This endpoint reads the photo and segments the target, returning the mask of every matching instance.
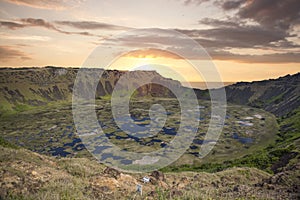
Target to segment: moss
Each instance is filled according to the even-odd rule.
[[[0,146],[8,148],[18,149],[19,147],[9,142],[0,136]]]
[[[20,112],[28,110],[32,107],[26,104],[18,104],[14,106],[14,109],[18,112]]]

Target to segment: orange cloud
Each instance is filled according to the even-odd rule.
[[[183,59],[182,57],[178,55],[168,51],[157,49],[149,48],[151,49],[148,49],[132,51],[122,56],[126,57],[143,58],[148,58],[146,59],[153,58],[164,58],[179,59]]]
[[[31,7],[39,9],[56,10],[64,10],[77,5],[78,5],[85,1],[83,0],[70,0],[68,1],[54,0],[16,0],[5,0],[6,2],[18,5]]]

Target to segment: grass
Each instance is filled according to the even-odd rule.
[[[232,160],[227,160],[223,162],[215,163],[210,163],[194,165],[169,166],[161,170],[167,172],[197,171],[216,172],[221,171],[228,168],[237,167],[254,167],[265,171],[270,173],[274,173],[274,171],[279,169],[272,169],[272,166],[279,163],[281,159],[295,153],[295,157],[290,158],[284,166],[290,163],[294,163],[299,161],[300,149],[299,150],[300,132],[300,109],[297,109],[288,115],[283,117],[278,120],[279,124],[280,130],[276,135],[276,140],[270,144],[265,147],[253,152],[240,158]]]
[[[266,158],[261,155],[257,158],[247,157],[243,158],[244,155],[250,154],[259,149],[262,150],[268,144],[276,139],[274,136],[278,129],[275,119],[273,115],[258,109],[251,108],[246,106],[238,106],[229,104],[228,109],[228,114],[230,118],[226,119],[226,124],[219,140],[212,152],[202,161],[190,153],[199,151],[201,145],[193,144],[199,148],[194,150],[190,149],[178,160],[171,166],[167,167],[164,171],[181,171],[190,170],[215,172],[229,167],[238,166],[250,166],[249,162],[253,161],[260,164],[265,162]],[[49,155],[53,153],[53,149],[59,147],[63,147],[65,152],[69,152],[68,157],[85,157],[92,158],[87,150],[74,150],[75,146],[65,145],[72,142],[77,138],[72,120],[71,102],[61,102],[53,102],[46,105],[18,112],[18,114],[5,115],[1,117],[0,128],[4,138],[15,144],[25,147],[33,151]],[[155,143],[152,145],[141,145],[134,141],[122,140],[116,139],[117,136],[125,137],[128,135],[123,132],[116,132],[115,124],[108,119],[112,118],[108,100],[96,100],[97,115],[102,122],[106,123],[107,128],[103,131],[108,134],[113,133],[110,141],[117,145],[121,148],[125,148],[129,151],[140,151],[144,152],[156,150],[160,148],[160,143]],[[178,102],[176,100],[159,98],[153,98],[146,101],[143,99],[133,99],[130,106],[131,113],[139,118],[147,117],[148,113],[148,108],[154,103],[158,103],[164,106],[168,112],[174,113],[168,117],[165,127],[179,127],[176,123],[179,119],[180,113],[177,106]],[[196,139],[203,140],[203,135],[207,130],[209,119],[209,108],[210,102],[200,100],[200,104],[207,108],[201,110],[201,115],[205,120],[201,122]],[[264,121],[255,118],[252,120],[255,126],[249,127],[236,126],[236,121],[259,113],[265,117]],[[232,138],[232,132],[237,132],[244,137],[254,137],[256,141],[252,144],[243,144]],[[171,141],[174,136],[167,135],[162,132],[153,138],[158,139],[166,142]],[[148,138],[141,140],[145,144],[150,143],[152,138]],[[251,130],[250,136],[246,135],[245,132]],[[241,162],[232,161],[240,157]],[[225,165],[222,161],[228,161]]]
[[[19,147],[18,146],[11,143],[6,140],[0,136],[0,146],[8,148],[18,149]]]
[[[1,199],[32,200],[59,200],[63,199],[70,200],[84,199],[88,200],[101,199],[172,199],[176,200],[195,199],[253,199],[286,198],[288,194],[284,190],[280,190],[280,193],[262,188],[253,187],[253,185],[271,177],[270,174],[254,168],[232,168],[216,173],[197,172],[165,173],[165,180],[162,186],[160,181],[156,185],[148,184],[143,184],[143,196],[139,196],[135,191],[135,184],[133,180],[139,181],[145,174],[126,174],[124,181],[120,178],[115,179],[103,173],[104,166],[88,159],[78,158],[56,158],[44,156],[22,149],[16,149],[0,147],[0,159],[1,157],[0,171],[5,179],[0,178],[0,181],[3,187],[0,193]],[[7,184],[14,182],[13,190],[7,190]],[[109,190],[103,189],[103,184],[106,186],[111,186],[115,189]]]
[[[23,146],[37,152],[48,154],[53,147],[60,147],[65,144],[72,142],[75,136],[69,134],[75,131],[73,126],[70,102],[70,95],[65,96],[67,100],[53,102],[31,92],[30,87],[35,90],[52,88],[51,79],[42,82],[50,83],[49,87],[37,84],[10,84],[10,90],[20,89],[27,100],[33,99],[48,103],[43,106],[33,107],[23,102],[11,103],[4,98],[0,99],[1,104],[0,108],[1,114],[0,130],[4,139],[0,136],[1,197],[8,199],[101,199],[105,197],[109,199],[116,199],[131,198],[133,193],[129,191],[124,191],[125,185],[107,193],[103,192],[101,187],[97,184],[104,180],[113,181],[102,174],[104,166],[99,164],[90,158],[57,158],[42,156],[19,147],[15,144]],[[300,108],[283,117],[278,119],[279,131],[274,116],[263,111],[243,106],[229,105],[229,114],[236,117],[227,120],[230,126],[224,129],[223,133],[216,147],[207,160],[203,161],[189,154],[194,151],[190,150],[174,165],[161,169],[166,172],[167,182],[167,188],[145,186],[145,195],[141,197],[136,196],[137,199],[152,199],[147,196],[150,191],[154,191],[154,199],[254,199],[258,198],[267,199],[274,197],[279,198],[280,193],[274,195],[271,190],[262,189],[260,196],[252,186],[260,181],[271,177],[271,173],[299,163],[300,131]],[[240,118],[254,114],[258,113],[266,115],[265,122],[255,119],[253,120],[257,126],[250,128],[254,133],[258,133],[255,145],[243,145],[229,137],[233,130],[245,135],[246,128],[234,126],[234,122]],[[137,99],[132,100],[133,114],[139,114],[133,107],[138,107],[147,113],[148,109],[145,109],[150,102]],[[257,100],[252,103],[258,107],[263,107],[267,103],[279,103],[282,99],[283,93],[265,102]],[[175,112],[174,108],[179,106],[171,99],[158,99],[166,108]],[[83,157],[89,154],[85,151],[74,152],[71,146],[65,149],[72,157]],[[292,187],[299,174],[291,174],[284,179],[285,184]],[[68,91],[68,86],[62,82],[70,76],[63,75],[63,80],[56,84],[63,90]],[[111,96],[107,95],[96,100],[101,106],[109,101]],[[233,192],[238,186],[252,187],[250,191]],[[175,185],[183,182],[181,178],[187,178],[190,182],[181,189]],[[12,184],[14,189],[9,189],[5,197],[2,188],[8,186],[2,183]],[[105,107],[99,113],[105,118],[111,118],[108,111]],[[128,141],[115,140],[115,136],[112,141],[121,146],[127,145]],[[174,187],[183,192],[178,196],[172,196],[172,191]],[[166,142],[173,138],[162,134],[158,137]],[[201,133],[208,127],[202,126],[199,132],[198,139],[202,139]],[[176,121],[176,116],[166,123],[173,126]],[[131,143],[127,148],[135,150],[136,143]],[[147,151],[160,146],[156,145],[141,150]],[[108,128],[108,132],[114,132],[114,128]],[[36,78],[35,73],[27,78]],[[19,78],[12,77],[14,82]],[[207,115],[208,109],[202,112]],[[208,102],[200,102],[207,106]],[[119,136],[124,136],[124,133],[119,133]],[[22,192],[25,187],[28,192]],[[141,177],[131,175],[137,179]],[[206,125],[209,120],[205,120]],[[50,137],[53,141],[49,142]]]
[[[85,159],[53,159],[55,158],[41,156],[24,149],[14,149],[10,147],[8,148],[1,143],[0,150],[0,158],[1,162],[0,169],[1,173],[9,174],[10,179],[6,178],[10,182],[14,183],[14,190],[8,190],[5,196],[2,189],[0,193],[0,198],[9,199],[67,199],[65,200],[74,199],[96,199],[98,198],[91,193],[86,193],[86,189],[89,185],[89,178],[98,175],[102,172],[104,167],[96,162]],[[21,192],[26,187],[28,191],[26,195]],[[0,178],[2,184],[4,180]],[[34,170],[36,174],[32,174]]]

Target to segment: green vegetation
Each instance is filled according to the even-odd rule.
[[[238,159],[225,161],[222,163],[207,163],[199,165],[190,165],[174,166],[176,167],[169,166],[161,170],[167,172],[193,171],[208,172],[213,173],[211,172],[216,172],[224,170],[229,168],[236,167],[253,167],[264,170],[264,171],[271,172],[270,167],[272,163],[273,159],[274,158],[270,158],[268,154],[262,151],[258,152],[255,152],[255,154],[250,154]]]
[[[18,146],[11,143],[7,141],[0,136],[0,146],[8,148],[13,148],[15,149],[20,148]]]
[[[17,104],[14,109],[15,109],[16,112],[20,112],[28,110],[31,108],[33,108],[28,105],[24,104]]]
[[[161,170],[165,173],[165,180],[155,180],[144,187],[143,196],[139,196],[135,191],[137,185],[145,174],[122,174],[117,178],[103,172],[105,167],[97,162],[84,147],[76,133],[72,117],[71,93],[76,74],[76,69],[69,69],[48,67],[39,69],[6,69],[1,71],[0,120],[0,186],[0,199],[119,199],[261,199],[298,199],[295,195],[299,190],[299,186],[300,128],[299,87],[298,78],[300,74],[271,81],[239,84],[227,87],[228,102],[245,104],[243,105],[229,104],[224,129],[212,152],[204,159],[199,159],[197,156],[209,124],[210,110],[209,93],[205,91],[197,91],[197,96],[207,100],[200,100],[201,114],[199,130],[194,141],[182,157],[171,165]],[[173,132],[161,131],[154,137],[137,140],[130,138],[126,133],[118,129],[113,121],[110,106],[111,92],[117,80],[108,74],[116,71],[106,72],[107,77],[96,99],[96,112],[99,121],[105,123],[104,133],[110,136],[110,141],[127,151],[146,152],[157,150],[174,138]],[[149,124],[149,108],[154,104],[161,104],[169,114],[165,126],[177,130],[180,123],[180,106],[176,99],[169,98],[169,91],[155,86],[154,91],[143,88],[141,95],[136,90],[130,103],[130,116],[137,119],[135,123],[141,125]],[[149,72],[149,77],[158,76]],[[154,98],[154,94],[165,98]],[[37,153],[56,156],[48,157]],[[277,118],[272,114],[264,110],[277,114]],[[170,81],[173,85],[178,83]],[[130,167],[141,167],[138,165]]]
[[[278,120],[280,128],[280,132],[276,136],[276,141],[264,148],[258,151],[256,151],[250,154],[234,160],[227,160],[223,162],[219,163],[209,163],[194,165],[170,166],[167,167],[161,170],[165,172],[194,171],[217,172],[228,168],[237,167],[254,167],[265,171],[271,173],[278,172],[280,168],[284,167],[290,163],[294,164],[299,159],[300,153],[299,143],[300,145],[300,110],[299,108],[286,116],[282,117]]]
[[[64,199],[68,200],[117,199],[159,199],[163,200],[168,199],[180,200],[189,199],[259,199],[280,198],[284,199],[291,198],[293,194],[287,192],[290,187],[280,186],[275,190],[269,190],[268,187],[273,187],[272,185],[265,187],[258,187],[254,184],[262,185],[264,180],[272,178],[271,175],[255,168],[234,168],[215,173],[193,172],[171,173],[165,173],[164,178],[160,180],[150,176],[153,181],[144,185],[140,179],[147,174],[121,174],[116,177],[105,171],[105,167],[97,162],[82,158],[57,158],[44,156],[22,149],[13,149],[0,146],[0,156],[1,160],[0,167],[1,174],[0,179],[1,186],[0,199],[6,199],[17,200],[21,199],[28,200],[38,199],[51,200],[59,200]],[[143,184],[143,194],[141,197],[136,191],[136,184]]]
[[[278,128],[275,117],[271,114],[261,110],[249,107],[229,104],[224,128],[222,133],[212,152],[203,160],[198,159],[196,155],[199,151],[210,121],[210,101],[199,101],[201,107],[200,125],[194,141],[181,159],[177,160],[173,166],[188,165],[198,168],[201,161],[204,166],[208,163],[217,163],[235,159],[254,152],[259,149],[262,149],[273,141],[275,141],[275,134]],[[1,117],[0,128],[3,137],[8,140],[17,145],[22,146],[30,150],[48,155],[67,157],[86,157],[91,158],[90,154],[83,146],[79,138],[76,134],[72,116],[72,106],[70,102],[62,102],[53,102],[46,105],[40,106]],[[174,137],[179,126],[180,116],[179,102],[175,99],[157,98],[133,98],[130,104],[130,110],[131,116],[137,119],[136,123],[141,125],[150,123],[149,114],[149,108],[154,104],[159,104],[163,106],[169,114],[165,126],[175,130],[166,135],[162,129],[158,134],[153,137],[146,138],[136,141],[128,137],[126,133],[118,129],[115,123],[112,119],[110,101],[104,99],[96,100],[96,112],[100,121],[105,125],[104,133],[110,135],[110,141],[117,145],[122,149],[138,152],[149,152],[160,149],[162,141],[166,143],[170,142]],[[242,142],[234,138],[234,134],[238,134],[240,138],[245,138],[246,142]],[[239,121],[252,122],[249,126],[239,124]],[[263,117],[263,120],[254,116],[259,115]],[[211,166],[208,170],[212,171]],[[217,167],[219,170],[222,166]],[[88,149],[92,151],[95,149]]]

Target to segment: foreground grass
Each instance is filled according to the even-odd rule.
[[[276,136],[276,140],[264,148],[262,148],[240,158],[232,160],[228,160],[223,162],[214,162],[202,164],[194,165],[169,166],[161,170],[167,172],[196,171],[215,172],[221,171],[228,168],[237,167],[254,167],[265,171],[271,173],[275,173],[281,171],[283,167],[292,164],[299,162],[300,154],[300,107],[286,116],[279,118],[278,122],[280,129]]]
[[[195,172],[165,173],[162,179],[154,179],[152,183],[143,184],[143,195],[141,196],[135,192],[137,184],[142,184],[141,179],[145,174],[121,174],[117,177],[111,176],[111,174],[104,172],[105,167],[95,161],[83,158],[57,158],[45,156],[20,148],[17,149],[0,146],[0,183],[1,187],[0,192],[0,198],[5,199],[43,200],[99,199],[207,199],[271,199],[286,198],[293,199],[295,194],[288,192],[291,186],[285,183],[275,184],[271,184],[265,181],[273,178],[271,174],[254,168],[232,168],[217,173]]]

